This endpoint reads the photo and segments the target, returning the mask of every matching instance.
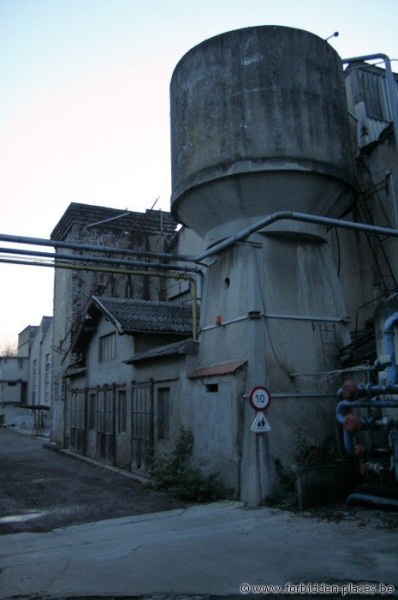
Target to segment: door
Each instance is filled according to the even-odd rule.
[[[86,392],[83,388],[79,390],[73,390],[71,397],[71,416],[70,439],[70,445],[71,449],[80,454],[86,454]]]
[[[131,470],[145,476],[149,476],[150,465],[153,454],[153,439],[154,435],[153,418],[153,381],[139,383],[132,383],[132,429],[132,445]]]
[[[103,461],[110,464],[114,464],[115,448],[114,421],[114,388],[111,386],[106,386],[97,390],[97,398],[96,441],[96,453],[98,458]]]

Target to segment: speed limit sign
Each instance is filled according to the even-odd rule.
[[[248,398],[251,405],[256,411],[265,411],[269,407],[271,400],[271,395],[269,391],[265,387],[261,386],[255,386],[249,393]]]

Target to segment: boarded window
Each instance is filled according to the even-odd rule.
[[[158,439],[169,439],[170,432],[169,429],[169,425],[170,417],[169,419],[170,405],[170,388],[159,388],[157,392],[157,423]]]
[[[99,338],[99,362],[109,361],[115,359],[116,355],[116,335],[117,334],[113,333]]]

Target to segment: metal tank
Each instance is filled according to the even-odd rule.
[[[172,211],[175,217],[201,235],[210,244],[253,222],[260,217],[279,210],[294,210],[336,217],[342,216],[351,205],[354,178],[342,65],[339,56],[329,44],[317,36],[302,30],[278,26],[259,26],[228,32],[209,39],[191,49],[176,66],[171,82]]]

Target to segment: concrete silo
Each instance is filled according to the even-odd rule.
[[[190,50],[176,66],[171,83],[172,210],[176,218],[199,234],[209,247],[276,211],[290,210],[336,217],[343,216],[353,203],[354,171],[341,60],[327,42],[308,32],[280,26],[260,26],[229,32],[207,40]],[[269,415],[272,426],[266,460],[268,481],[274,458],[288,464],[294,455],[293,438],[294,431],[305,430],[309,442],[334,429],[334,405],[320,379],[315,375],[334,366],[338,347],[350,342],[338,277],[325,230],[319,226],[281,221],[214,255],[208,269],[201,313],[200,366],[205,367],[241,361],[244,365],[241,377],[215,369],[220,375],[218,390],[228,408],[226,413],[214,403],[209,405],[215,419],[231,418],[230,429],[236,432],[238,451],[231,459],[229,450],[222,451],[222,439],[218,445],[219,460],[214,466],[225,474],[232,487],[238,486],[243,499],[256,504],[264,493],[259,487],[257,438],[249,430],[254,411],[241,401],[242,395],[255,385],[267,385],[276,397]],[[206,401],[206,384],[196,380],[194,402]],[[199,449],[205,465],[207,448]]]

